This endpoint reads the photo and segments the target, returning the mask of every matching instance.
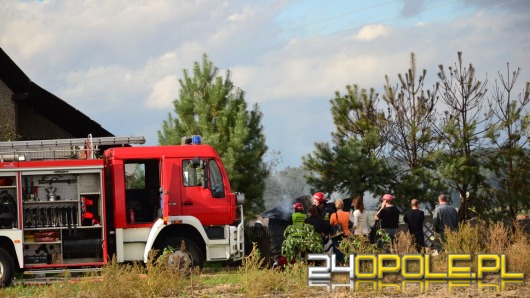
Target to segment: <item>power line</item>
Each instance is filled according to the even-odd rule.
[[[375,8],[387,5],[395,2],[399,2],[401,0],[392,0],[394,1],[390,1],[382,3],[352,11],[348,12],[338,15],[326,18],[312,22],[300,25],[294,27],[296,28],[300,27],[304,27],[332,20],[346,16],[360,12],[366,11]]]
[[[392,0],[363,8],[338,15],[295,26],[295,28],[307,27],[308,26],[332,20],[353,14],[366,11],[375,8],[387,5],[401,0]],[[197,52],[193,52],[175,56],[155,60],[144,65],[144,68],[184,57],[200,54]],[[130,81],[124,82],[114,86],[128,85],[132,82],[137,81],[142,81],[149,78],[163,77],[169,75],[169,73],[165,73],[163,74],[158,74],[145,77],[141,77]],[[99,75],[94,75],[83,78],[85,81],[96,78],[107,76],[107,74],[97,74]],[[103,88],[99,90],[96,90],[91,93],[96,93],[102,90],[107,90],[107,88]],[[273,47],[273,49],[277,48],[281,48],[282,46],[278,47]],[[143,89],[145,90],[151,88],[148,87]],[[289,45],[288,44],[284,44],[283,46]],[[56,86],[59,86],[59,82]]]
[[[307,39],[303,39],[298,41],[291,42],[285,45],[281,46],[282,47],[286,46],[290,46],[305,42],[330,36],[337,34],[342,33],[356,29],[359,29],[367,26],[372,25],[389,22],[398,19],[405,17],[401,15],[397,15],[399,16],[392,17],[385,19],[380,20],[370,23],[351,27],[337,31],[313,37]],[[419,11],[423,12],[431,10],[445,6],[453,3],[458,2],[458,0],[455,0],[444,3],[428,8]],[[515,0],[513,1],[517,1],[519,0]]]
[[[325,34],[311,37],[295,41],[290,41],[269,49],[279,49],[292,46],[342,33],[362,28],[366,26],[384,23],[398,19],[403,18],[403,14],[397,16],[384,19],[370,23],[351,27]],[[381,3],[365,8],[335,16],[300,25],[295,27],[307,26],[318,23],[324,22],[355,13],[364,11],[392,3],[398,0]],[[160,73],[148,76],[142,76],[126,82],[115,84],[114,87],[119,86],[127,86],[137,81],[144,81],[150,78],[165,77],[172,74],[170,73]],[[123,91],[111,93],[106,93],[106,95],[98,98],[99,99],[103,99],[145,90],[151,89],[152,85],[144,87],[129,89]],[[155,62],[151,62],[145,65],[147,66],[154,65],[188,56],[198,54],[195,52],[171,57],[170,58],[160,59]],[[459,1],[453,0],[420,10],[419,13],[421,13],[443,7]],[[107,87],[99,89],[94,89],[88,94],[86,99],[80,98],[75,102],[83,102],[95,99],[89,95],[109,89]],[[502,3],[498,3],[487,6],[481,7],[482,9],[492,7],[505,5],[517,2],[520,0],[511,0]],[[96,78],[105,76],[107,75],[96,75],[98,76],[87,77],[86,79]]]
[[[298,25],[293,28],[301,28],[320,23],[325,22],[346,16],[357,13],[369,10],[375,8],[387,5],[392,3],[402,1],[400,0],[392,0],[363,8],[338,15],[322,19],[307,23]],[[163,63],[169,61],[184,57],[200,54],[199,52],[192,52],[190,53],[185,53],[178,56],[174,56],[165,58],[161,58],[150,62],[145,64],[144,67],[146,67]],[[105,74],[94,75],[85,77],[84,79],[98,78],[99,77],[105,76]]]

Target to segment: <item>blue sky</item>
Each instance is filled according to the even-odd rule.
[[[397,84],[397,74],[407,71],[410,52],[416,52],[418,69],[427,69],[428,86],[435,81],[439,63],[448,66],[456,63],[457,51],[463,51],[465,63],[473,63],[479,77],[494,82],[498,71],[505,71],[506,63],[523,68],[519,84],[530,80],[530,0],[453,0],[297,1],[283,0],[271,1],[217,0],[183,1],[162,0],[146,1],[115,0],[111,1],[26,1],[0,0],[0,45],[32,80],[86,114],[116,135],[144,135],[149,145],[157,143],[156,132],[172,110],[172,101],[177,98],[182,70],[188,68],[205,53],[223,71],[230,69],[234,84],[244,90],[249,104],[258,103],[264,115],[263,123],[269,149],[282,152],[283,166],[299,166],[302,156],[311,152],[315,142],[328,141],[333,130],[329,101],[337,90],[342,92],[349,83],[382,91],[386,74]]]

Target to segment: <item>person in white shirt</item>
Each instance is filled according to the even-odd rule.
[[[361,235],[368,236],[370,228],[368,222],[368,213],[364,206],[361,196],[356,196],[352,201],[352,205],[355,210],[351,212],[350,219],[353,223],[353,231],[354,235]]]

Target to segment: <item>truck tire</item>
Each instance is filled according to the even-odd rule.
[[[14,276],[15,270],[15,266],[14,261],[12,257],[4,248],[0,248],[0,286],[5,287],[5,286],[9,286],[12,282]]]
[[[168,265],[172,265],[176,266],[181,270],[188,270],[193,268],[198,267],[202,269],[204,264],[204,260],[202,252],[195,242],[187,238],[183,237],[173,237],[167,239],[163,242],[161,246],[162,250],[161,253],[163,253],[163,250],[170,247],[173,249],[173,253],[168,257]],[[186,247],[183,250],[181,247],[183,241]],[[179,265],[175,265],[176,262],[179,262]]]

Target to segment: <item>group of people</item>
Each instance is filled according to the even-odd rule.
[[[339,249],[339,246],[342,239],[349,236],[353,233],[355,235],[368,235],[369,230],[368,215],[364,206],[362,200],[359,196],[354,198],[352,204],[354,211],[350,212],[344,211],[344,201],[341,199],[334,200],[334,204],[327,204],[328,200],[322,192],[318,192],[313,195],[313,204],[309,209],[306,217],[302,203],[295,203],[293,207],[295,212],[292,215],[292,225],[300,225],[304,223],[312,225],[317,233],[322,237],[324,246],[331,237],[333,252],[336,254],[337,262],[343,262],[343,256]],[[342,234],[335,237],[332,236],[332,232],[333,226],[342,225]]]
[[[312,225],[317,233],[321,235],[324,244],[327,242],[334,226],[341,225],[343,234],[331,239],[333,251],[336,255],[337,262],[343,262],[343,256],[338,248],[342,239],[351,235],[362,235],[368,239],[370,233],[379,228],[385,230],[392,242],[398,230],[400,211],[393,203],[394,197],[389,194],[382,195],[381,206],[375,216],[376,224],[372,228],[369,223],[368,213],[360,196],[353,198],[351,212],[344,211],[344,201],[340,199],[335,200],[334,204],[327,204],[327,199],[322,192],[318,192],[313,195],[313,204],[308,211],[307,216],[301,203],[297,203],[293,206],[295,211],[292,216],[292,224],[299,225],[304,223]],[[458,218],[456,209],[448,204],[448,197],[442,193],[438,198],[438,204],[433,213],[433,230],[443,238],[445,229],[448,228],[452,230],[458,228]],[[404,213],[403,220],[407,223],[409,232],[414,237],[416,249],[421,252],[425,244],[423,229],[425,215],[423,211],[419,209],[420,203],[418,199],[412,199],[410,203],[412,208]]]
[[[441,242],[444,242],[445,236],[445,229],[454,230],[458,228],[458,216],[457,211],[453,206],[449,205],[447,196],[441,193],[438,197],[438,204],[434,209],[432,222],[433,232],[437,233],[441,237],[434,244],[439,251],[441,248]],[[425,238],[423,230],[425,215],[423,211],[419,209],[420,202],[416,199],[412,199],[410,203],[412,207],[404,213],[403,220],[407,224],[409,232],[413,237],[415,246],[418,252],[421,252],[425,246]],[[381,207],[375,216],[376,221],[379,221],[380,228],[385,230],[392,242],[398,229],[400,212],[398,208],[392,204],[393,196],[389,194],[385,194],[382,198],[382,202]]]

